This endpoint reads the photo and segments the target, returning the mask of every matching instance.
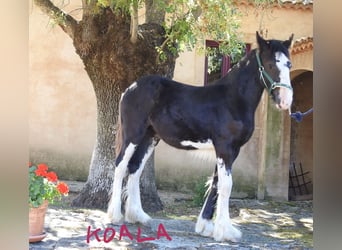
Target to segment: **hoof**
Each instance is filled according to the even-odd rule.
[[[114,208],[110,206],[107,211],[107,215],[108,219],[111,223],[116,224],[123,222],[124,217],[123,216],[121,212],[121,209],[119,210],[114,207]]]
[[[138,222],[142,224],[147,224],[151,219],[151,217],[143,211],[142,210],[140,211],[135,211],[137,212],[130,211],[126,211],[125,217],[125,221],[127,221],[129,223],[136,223]]]
[[[197,233],[203,236],[207,237],[211,237],[213,236],[214,226],[213,222],[210,220],[205,219],[201,218],[198,218],[195,229],[196,233]]]
[[[122,214],[120,213],[121,214],[116,214],[114,217],[113,214],[112,214],[108,212],[107,214],[108,216],[109,222],[115,224],[119,224],[123,222],[124,220],[124,218]]]
[[[226,241],[239,242],[242,236],[242,234],[240,230],[239,230],[230,223],[218,222],[216,222],[214,229],[214,231],[213,236],[216,241]]]

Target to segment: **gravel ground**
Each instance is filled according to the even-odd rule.
[[[213,239],[199,236],[194,231],[196,219],[200,211],[200,207],[195,207],[191,201],[191,197],[185,194],[161,191],[160,196],[165,206],[164,210],[154,214],[150,214],[153,219],[149,225],[137,225],[127,224],[115,225],[108,223],[105,211],[74,208],[68,206],[68,199],[61,204],[54,206],[49,206],[45,223],[46,238],[39,242],[30,244],[29,249],[35,250],[50,249],[152,249],[256,249],[313,249],[313,205],[312,201],[281,202],[249,200],[230,200],[230,211],[233,221],[243,233],[240,243],[224,242],[215,242]],[[129,239],[129,233],[133,239]],[[161,238],[157,239],[158,233]],[[69,200],[73,197],[71,193]],[[120,240],[120,229],[122,236]]]

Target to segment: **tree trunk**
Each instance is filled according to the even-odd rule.
[[[162,44],[164,32],[161,26],[156,24],[146,24],[139,27],[140,39],[135,43],[130,42],[130,17],[123,15],[115,14],[109,9],[104,9],[96,15],[87,16],[80,22],[74,34],[74,45],[84,64],[93,85],[97,100],[97,140],[94,148],[87,181],[82,191],[73,201],[74,206],[105,209],[109,201],[114,174],[115,150],[115,125],[117,121],[119,100],[122,92],[139,77],[150,74],[157,74],[172,77],[174,69],[176,56],[171,54],[165,62],[158,63],[155,47]],[[153,160],[150,159],[143,172],[141,184],[142,190],[141,194],[143,207],[148,212],[162,209],[162,204],[156,190]]]
[[[153,212],[160,211],[163,207],[163,205],[159,197],[157,192],[157,188],[154,180],[155,180],[154,158],[154,153],[153,153],[146,163],[145,167],[142,174],[140,182],[141,197],[142,201],[142,205],[144,210],[149,212]]]
[[[121,93],[119,88],[111,82],[106,82],[104,81],[98,84],[94,84],[94,88],[97,101],[97,129],[96,142],[94,148],[90,165],[88,179],[82,191],[73,201],[73,205],[92,208],[98,208],[105,209],[109,200],[109,193],[114,179],[115,159],[115,126],[117,119],[118,104]],[[98,76],[97,79],[101,79],[101,76]]]

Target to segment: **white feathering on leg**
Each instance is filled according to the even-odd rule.
[[[227,241],[229,240],[235,242],[239,241],[242,235],[238,229],[233,226],[229,214],[229,200],[233,184],[232,179],[232,174],[228,174],[226,170],[225,165],[222,159],[218,158],[218,192],[217,209],[217,213],[214,227],[214,231],[213,236],[216,241]]]
[[[134,152],[136,147],[137,146],[131,143],[130,143],[128,147],[126,149],[122,160],[116,168],[112,190],[112,194],[107,211],[107,214],[111,222],[115,223],[119,223],[123,220],[123,216],[121,212],[121,202],[122,184],[123,180],[127,173],[127,167],[128,163]]]

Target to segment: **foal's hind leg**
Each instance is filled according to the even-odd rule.
[[[142,141],[138,146],[136,151],[133,156],[129,162],[128,167],[130,172],[127,184],[127,196],[125,214],[125,221],[132,223],[139,222],[144,224],[151,219],[150,216],[145,213],[142,207],[141,203],[139,183],[142,172],[147,161],[153,152],[156,141],[153,140],[153,138],[146,135]]]
[[[123,147],[117,159],[117,163],[118,163],[116,168],[115,171],[114,181],[112,189],[112,195],[108,208],[107,212],[108,216],[111,220],[114,223],[118,223],[123,220],[123,216],[121,212],[121,202],[122,184],[123,180],[127,174],[128,173],[127,169],[128,163],[135,151],[136,147],[137,146],[131,143],[126,147]]]
[[[215,171],[208,189],[208,195],[203,206],[201,211],[198,217],[195,229],[196,232],[204,236],[208,237],[213,236],[214,226],[212,220],[216,204],[217,198],[217,183],[218,179],[217,172],[217,166],[215,166]]]

